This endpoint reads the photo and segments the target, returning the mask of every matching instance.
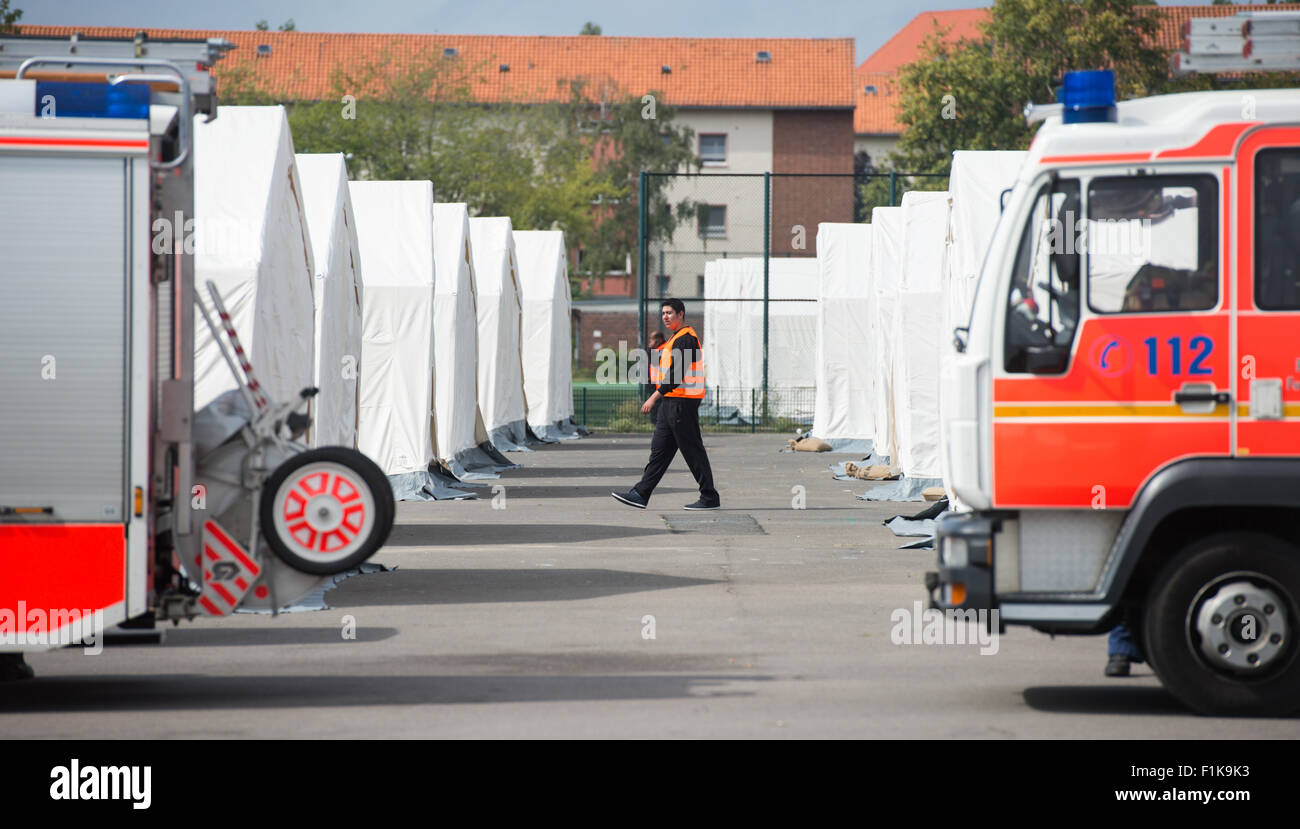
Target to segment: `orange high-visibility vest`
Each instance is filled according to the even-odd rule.
[[[651,386],[658,386],[662,377],[659,366],[659,362],[662,358],[662,346],[651,349],[651,354],[652,358],[649,365],[649,382]]]
[[[705,396],[705,378],[703,364],[702,341],[691,327],[683,326],[662,346],[659,361],[659,373],[661,380],[671,378],[672,357],[674,344],[679,338],[688,333],[695,337],[700,346],[697,352],[696,359],[688,365],[680,384],[664,396],[702,400]]]

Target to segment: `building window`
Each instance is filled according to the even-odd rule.
[[[666,275],[657,276],[658,295],[661,297],[668,296],[670,292],[670,276]]]
[[[726,205],[701,205],[699,209],[699,237],[709,239],[726,239]]]
[[[697,297],[704,297],[705,293],[705,277],[702,275],[697,275]]]
[[[699,155],[703,166],[724,166],[727,161],[727,134],[700,134],[699,139]]]

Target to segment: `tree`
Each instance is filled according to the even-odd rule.
[[[269,31],[269,26],[268,22],[264,19],[256,21],[254,25],[256,31]]]
[[[588,20],[583,26],[578,35],[593,35],[598,36],[602,34],[602,27]]]
[[[296,27],[293,19],[291,18],[282,23],[278,28],[279,31],[284,32],[295,31]]]
[[[660,93],[651,91],[640,97],[622,94],[614,105],[605,107],[605,117],[599,121],[601,138],[594,146],[598,168],[608,179],[611,189],[603,198],[597,222],[589,239],[583,240],[583,270],[595,277],[621,268],[627,256],[638,249],[638,219],[641,200],[640,173],[670,174],[701,166],[694,150],[694,133],[689,128],[673,124],[676,109],[664,102]],[[671,177],[667,175],[646,176],[647,242],[668,241],[681,221],[695,221],[695,206],[689,199],[673,205],[669,199]]]
[[[22,9],[16,9],[10,10],[10,0],[0,0],[0,33],[11,33],[17,31],[15,24],[20,20],[23,14]]]
[[[900,70],[900,116],[905,131],[891,160],[895,168],[919,172],[948,172],[954,149],[1024,149],[1033,134],[1021,115],[1026,102],[1052,102],[1060,75],[1071,70],[1106,68],[1115,71],[1117,92],[1122,99],[1162,91],[1169,81],[1166,56],[1153,46],[1159,26],[1155,15],[1142,11],[1137,0],[997,0],[980,37],[945,44],[938,29],[922,46],[922,58]]]

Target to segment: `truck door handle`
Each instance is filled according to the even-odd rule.
[[[1179,391],[1174,393],[1173,400],[1176,404],[1182,405],[1189,403],[1213,403],[1217,405],[1229,404],[1231,400],[1230,392],[1206,390],[1208,391]]]

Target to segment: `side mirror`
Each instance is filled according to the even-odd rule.
[[[1026,370],[1032,374],[1058,374],[1064,372],[1069,363],[1069,350],[1052,346],[1029,346],[1026,350]]]
[[[967,347],[967,343],[969,332],[969,328],[964,326],[955,328],[953,332],[953,346],[958,353],[964,353]]]

